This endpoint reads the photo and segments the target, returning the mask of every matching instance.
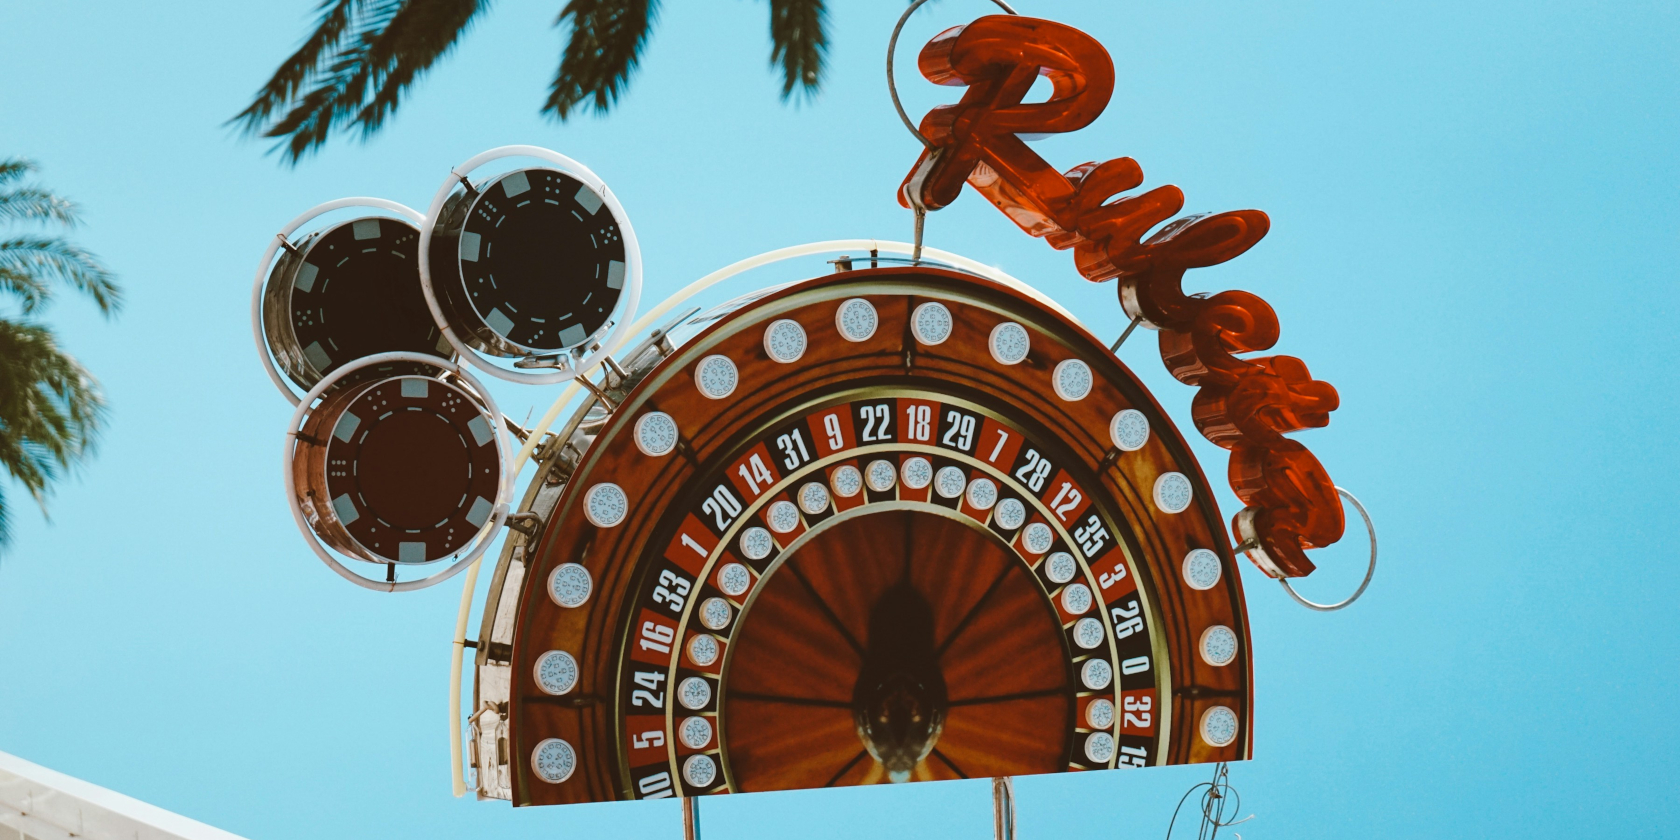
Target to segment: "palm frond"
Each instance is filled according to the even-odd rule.
[[[353,11],[364,4],[364,0],[323,0],[318,9],[320,13],[314,30],[294,53],[285,60],[259,92],[253,102],[231,120],[249,134],[260,134],[273,114],[290,103],[318,70],[329,51],[337,49],[345,38]]]
[[[74,227],[78,222],[77,209],[75,204],[44,189],[33,187],[24,187],[8,191],[0,191],[0,223],[48,221]]]
[[[0,464],[40,502],[44,504],[49,484],[91,451],[107,410],[97,382],[75,359],[60,350],[49,329],[32,323],[0,320]]]
[[[606,113],[628,85],[658,14],[658,0],[568,0],[555,25],[570,24],[571,31],[555,78],[543,111],[563,121],[585,102],[590,102],[596,113]]]
[[[486,4],[480,0],[329,0],[321,6],[322,14],[315,33],[283,64],[250,107],[233,119],[249,132],[280,139],[278,147],[292,164],[325,143],[333,132],[359,128],[363,136],[374,133],[396,109],[404,92],[460,39]],[[283,108],[285,115],[269,122]]]
[[[41,278],[31,273],[8,268],[0,267],[0,292],[9,293],[19,298],[19,307],[25,315],[33,314],[48,303],[52,297],[50,285]]]
[[[25,158],[5,158],[0,160],[0,186],[16,180],[34,171],[37,167],[33,161]]]
[[[827,15],[823,0],[770,0],[772,49],[771,64],[781,66],[783,73],[782,100],[788,100],[797,90],[807,97],[814,95],[820,86],[827,49],[826,27]]]
[[[44,188],[29,186],[22,186],[7,190],[0,190],[0,223],[20,221],[27,222],[44,221],[73,226],[78,222],[76,205]],[[38,170],[35,161],[23,158],[0,159],[0,188]]]
[[[121,307],[121,292],[110,272],[89,252],[60,238],[23,236],[0,241],[0,273],[12,279],[25,299],[25,312],[30,311],[49,300],[52,294],[43,281],[62,282],[90,296],[105,315],[114,314]]]

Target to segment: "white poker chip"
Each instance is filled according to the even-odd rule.
[[[721,630],[728,627],[733,615],[732,607],[724,598],[713,597],[705,600],[702,604],[700,610],[700,619],[702,624],[710,630]]]
[[[584,512],[586,517],[593,525],[603,528],[615,527],[624,521],[628,512],[628,499],[626,493],[619,485],[607,481],[593,485],[584,495]]]
[[[1076,359],[1068,359],[1057,364],[1052,373],[1053,390],[1060,399],[1071,402],[1081,400],[1090,394],[1094,384],[1094,376],[1090,368],[1084,361]]]
[[[822,483],[814,481],[805,484],[800,489],[797,496],[799,507],[808,515],[816,515],[828,511],[830,504],[830,498],[828,490]]]
[[[1123,451],[1135,451],[1141,449],[1148,441],[1150,429],[1147,419],[1142,413],[1134,409],[1126,409],[1115,414],[1110,423],[1110,435],[1112,443]]]
[[[1029,553],[1036,555],[1049,551],[1054,542],[1054,534],[1048,525],[1042,522],[1034,522],[1027,526],[1022,535],[1021,540],[1023,548]]]
[[[1079,615],[1089,610],[1094,602],[1093,596],[1090,589],[1084,583],[1073,583],[1063,589],[1060,599],[1062,608],[1070,615]]]
[[[874,460],[867,465],[866,482],[869,488],[876,492],[885,492],[892,489],[897,480],[897,468],[890,462],[886,460]]]
[[[1202,740],[1213,747],[1227,747],[1237,739],[1238,719],[1234,711],[1228,707],[1221,705],[1207,709],[1201,717],[1198,729]]]
[[[911,320],[912,332],[916,340],[922,345],[938,345],[947,340],[952,333],[954,320],[950,311],[945,305],[938,302],[926,302],[917,306],[912,314]]]
[[[677,696],[680,704],[687,709],[698,711],[705,708],[711,700],[712,691],[710,683],[702,677],[688,677],[679,684]]]
[[[778,500],[770,505],[767,512],[767,524],[772,531],[782,534],[789,533],[797,529],[801,521],[798,509],[792,503],[785,500]]]
[[[1113,727],[1115,708],[1113,702],[1105,698],[1098,698],[1091,701],[1087,706],[1085,715],[1088,728],[1101,730]]]
[[[711,742],[713,734],[713,727],[710,721],[702,716],[691,716],[684,719],[678,726],[678,736],[682,743],[690,749],[703,749]]]
[[[1229,665],[1235,660],[1238,650],[1238,638],[1232,629],[1223,625],[1213,625],[1204,630],[1200,638],[1198,648],[1202,659],[1210,665],[1220,667]]]
[[[946,466],[936,472],[934,484],[936,492],[943,498],[952,499],[960,497],[966,488],[967,482],[966,476],[960,468],[953,466]]]
[[[994,522],[1002,529],[1012,531],[1021,527],[1026,518],[1026,510],[1024,505],[1020,500],[1013,498],[1005,498],[997,503],[993,517]]]
[[[1094,618],[1087,617],[1077,620],[1072,631],[1075,642],[1080,648],[1088,650],[1096,648],[1104,641],[1105,634],[1102,622]]]
[[[845,498],[850,498],[861,492],[864,485],[864,479],[860,470],[849,464],[845,464],[834,469],[830,476],[830,483],[835,495]]]
[[[775,362],[786,364],[798,361],[804,354],[807,347],[807,335],[802,326],[796,321],[789,319],[779,319],[767,326],[763,336],[763,346],[768,356]]]
[[[663,457],[675,450],[680,436],[678,427],[673,417],[665,412],[651,411],[639,417],[634,427],[633,436],[638,448],[642,453],[651,457]]]
[[[1162,512],[1173,514],[1181,513],[1190,507],[1192,499],[1192,486],[1190,480],[1180,472],[1168,472],[1158,477],[1153,488],[1153,498],[1156,505]]]
[[[716,779],[717,771],[715,762],[708,755],[699,754],[691,756],[685,760],[682,769],[683,778],[691,787],[704,788],[711,786]]]
[[[563,739],[550,738],[540,742],[532,751],[532,769],[540,780],[552,784],[559,784],[570,778],[576,769],[577,758],[573,747]]]
[[[710,355],[703,358],[695,367],[694,376],[698,390],[709,399],[722,399],[731,395],[738,385],[739,377],[735,363],[728,357],[720,355]]]
[[[1187,585],[1193,589],[1203,591],[1210,589],[1218,583],[1222,576],[1222,564],[1217,554],[1209,549],[1197,548],[1188,553],[1182,563],[1181,571]]]
[[[688,655],[695,665],[704,668],[711,666],[717,661],[720,653],[720,648],[716,638],[708,634],[695,634],[689,641],[687,645]]]
[[[579,668],[575,659],[566,651],[550,650],[539,656],[534,666],[534,676],[539,688],[548,694],[556,696],[567,694],[576,688],[579,678]]]
[[[836,311],[836,325],[842,337],[850,342],[860,342],[868,340],[875,334],[879,322],[878,315],[873,305],[861,298],[852,298],[843,302]]]
[[[1045,570],[1046,576],[1051,582],[1059,585],[1069,582],[1076,576],[1078,568],[1077,563],[1070,553],[1059,551],[1050,555],[1045,562]]]
[[[770,532],[760,526],[752,526],[744,529],[739,540],[740,551],[749,560],[761,560],[770,555],[774,549],[774,542]]]
[[[1106,689],[1111,684],[1113,677],[1113,670],[1111,665],[1106,659],[1098,658],[1093,658],[1085,661],[1081,667],[1080,673],[1082,683],[1088,690],[1099,691]]]
[[[551,572],[548,581],[548,589],[551,599],[560,606],[568,608],[580,607],[587,602],[592,592],[592,575],[582,566],[575,563],[563,563]]]
[[[1010,321],[998,324],[990,333],[988,343],[990,352],[995,361],[1004,365],[1014,365],[1026,360],[1030,350],[1030,337],[1026,329],[1018,323]]]
[[[979,477],[969,482],[966,491],[966,500],[969,506],[979,510],[988,510],[996,504],[998,499],[998,488],[996,483],[987,478]]]
[[[904,461],[901,468],[901,480],[906,487],[913,490],[920,490],[925,488],[932,482],[934,472],[931,464],[926,458],[915,456]]]
[[[1084,752],[1087,759],[1093,764],[1106,764],[1114,756],[1116,743],[1112,734],[1105,731],[1098,731],[1088,735],[1085,741]]]
[[[723,565],[717,575],[717,584],[720,590],[730,597],[738,597],[746,593],[751,585],[751,572],[744,564],[731,562]],[[764,539],[769,540],[769,534],[761,529],[756,529],[764,534]],[[762,559],[762,557],[752,559]]]

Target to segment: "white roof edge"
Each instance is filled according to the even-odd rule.
[[[79,779],[46,768],[4,752],[0,752],[0,808],[28,815],[75,835],[93,840],[176,838],[183,840],[245,840],[239,836]],[[99,827],[118,828],[114,831],[98,831]],[[135,825],[116,827],[124,821]]]

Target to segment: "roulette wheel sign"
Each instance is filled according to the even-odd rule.
[[[451,171],[425,215],[370,198],[326,204],[284,229],[259,268],[252,315],[265,366],[296,408],[286,439],[286,494],[312,550],[340,575],[370,589],[415,590],[465,571],[450,695],[457,793],[541,805],[1132,768],[1248,759],[1253,748],[1253,642],[1237,560],[1244,556],[1306,606],[1339,610],[1360,596],[1325,606],[1300,599],[1288,582],[1315,569],[1307,554],[1343,537],[1343,499],[1368,516],[1291,432],[1326,425],[1340,398],[1293,356],[1254,356],[1278,340],[1277,315],[1251,292],[1185,293],[1186,272],[1235,259],[1267,234],[1269,218],[1254,209],[1176,219],[1183,194],[1170,185],[1138,193],[1143,170],[1128,157],[1055,170],[1018,136],[1073,131],[1097,118],[1113,90],[1113,65],[1102,46],[1075,28],[1009,13],[946,30],[923,47],[916,64],[928,81],[965,88],[960,100],[907,125],[923,147],[897,196],[916,215],[916,242],[846,240],[780,249],[712,273],[638,317],[642,263],[627,213],[603,182],[579,162],[534,146],[494,149]],[[1028,234],[1066,251],[1087,281],[1115,281],[1123,331],[1112,346],[1043,292],[976,261],[922,246],[924,219],[967,189],[982,194]],[[1227,520],[1185,435],[1116,351],[1138,327],[1156,333],[1167,370],[1191,387],[1194,431],[1230,452],[1226,478],[1244,507]],[[831,268],[703,310],[689,301],[706,289],[771,262],[836,254]],[[507,418],[467,367],[516,384],[563,387],[534,428]],[[477,637],[467,635],[479,560],[499,544]],[[323,214],[353,205],[385,209],[401,218],[355,219],[296,235]],[[1047,102],[1021,101],[1040,75],[1054,87]],[[513,156],[539,161],[486,173],[479,171]],[[528,463],[535,471],[521,494],[510,485]]]
[[[480,731],[506,731],[506,765],[507,795],[523,805],[1064,771],[1246,758],[1250,743],[1249,635],[1232,554],[1204,476],[1164,411],[1100,341],[1067,317],[1012,289],[960,271],[918,265],[844,271],[792,285],[723,314],[636,379],[569,473],[539,538],[526,544],[504,584],[480,666],[479,705],[507,712],[479,718]],[[497,650],[494,624],[512,626],[511,646]],[[564,744],[564,773],[547,759]],[[480,764],[481,779],[504,771]]]

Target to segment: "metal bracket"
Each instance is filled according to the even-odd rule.
[[[602,388],[589,379],[587,375],[582,375],[573,380],[579,383],[593,395],[606,409],[610,413],[616,411],[616,404],[610,399]]]
[[[571,365],[569,360],[564,354],[547,354],[524,356],[515,360],[513,366],[518,369],[558,369],[563,370],[570,369]]]
[[[524,512],[509,515],[506,519],[506,525],[511,529],[525,535],[528,540],[534,539],[544,524],[542,517],[533,512]]]

